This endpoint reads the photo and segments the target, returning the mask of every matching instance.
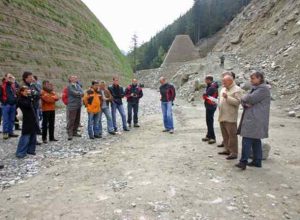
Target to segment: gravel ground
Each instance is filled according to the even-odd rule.
[[[38,174],[42,168],[47,168],[55,164],[56,159],[71,158],[81,156],[90,151],[94,151],[101,150],[107,146],[111,145],[112,143],[119,142],[123,134],[120,132],[115,136],[107,134],[106,127],[106,121],[104,117],[103,126],[105,131],[102,139],[98,140],[89,140],[87,132],[87,115],[84,106],[82,109],[82,117],[81,122],[83,126],[81,129],[82,138],[74,138],[72,142],[67,141],[66,126],[66,121],[65,110],[63,109],[57,111],[56,116],[55,137],[60,140],[54,143],[42,144],[41,146],[37,146],[37,156],[32,156],[28,155],[25,159],[17,159],[15,156],[16,147],[19,139],[10,139],[5,141],[0,137],[0,158],[5,166],[4,170],[0,170],[0,188],[5,189],[19,182],[23,182],[23,179]],[[140,107],[140,114],[141,119],[146,116],[154,114],[160,110],[158,104],[159,95],[154,92],[148,92],[151,90],[145,89],[145,97],[141,100]],[[121,129],[121,122],[118,114],[118,120],[119,126]],[[125,104],[125,110],[127,110],[126,101]],[[41,137],[38,137],[38,138],[41,143]],[[21,132],[16,131],[17,135]]]
[[[228,161],[216,153],[221,150],[214,145],[208,145],[200,141],[206,132],[203,106],[200,102],[189,104],[177,99],[175,107],[175,125],[176,129],[174,135],[162,132],[162,121],[156,91],[146,89],[144,108],[141,119],[141,128],[111,139],[97,142],[92,142],[84,138],[74,141],[72,145],[65,146],[62,153],[52,153],[46,154],[47,150],[40,149],[37,157],[27,159],[35,161],[38,174],[31,178],[22,179],[23,183],[4,189],[0,194],[0,219],[89,219],[112,220],[172,220],[176,219],[199,220],[254,220],[261,220],[300,219],[300,163],[299,159],[300,125],[297,119],[285,117],[277,106],[273,103],[270,127],[270,137],[267,141],[272,147],[270,154],[270,158],[263,163],[263,169],[249,168],[245,171],[241,171],[233,166],[238,161]],[[220,131],[216,122],[216,135],[220,138]]]

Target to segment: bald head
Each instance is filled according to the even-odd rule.
[[[230,75],[225,75],[223,78],[222,82],[224,87],[228,89],[233,84],[234,80],[232,76]]]
[[[138,80],[137,79],[133,79],[132,82],[133,85],[137,85],[138,84]]]
[[[166,83],[166,79],[164,77],[160,77],[159,81],[162,85]]]

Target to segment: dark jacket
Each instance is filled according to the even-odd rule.
[[[123,104],[122,100],[125,96],[125,93],[123,87],[114,85],[112,85],[108,87],[108,89],[110,92],[113,98],[113,102],[118,105],[122,105]]]
[[[126,88],[125,93],[125,97],[127,98],[127,102],[134,103],[138,103],[139,101],[143,96],[143,92],[141,87],[137,85],[130,85]],[[131,96],[131,94],[134,94],[134,96]]]
[[[22,133],[24,135],[26,135],[36,133],[40,133],[37,116],[36,117],[35,111],[33,105],[34,102],[32,98],[30,97],[28,97],[20,96],[17,101],[18,105],[21,110],[23,114]]]
[[[212,83],[207,85],[206,89],[203,95],[204,103],[206,108],[209,109],[213,109],[217,108],[217,104],[210,100],[209,97],[212,97],[217,99],[218,97],[218,84],[215,82]]]
[[[160,86],[159,90],[160,90],[161,97],[161,101],[164,102],[173,102],[175,100],[176,94],[175,88],[172,84],[168,83],[165,84]]]
[[[244,110],[239,128],[238,133],[243,137],[258,139],[268,138],[269,134],[269,122],[270,112],[271,96],[269,87],[265,84],[261,84],[261,85],[253,87],[250,93],[246,95],[242,98],[242,105],[244,106]]]
[[[15,83],[12,83],[5,80],[3,80],[2,85],[0,87],[0,102],[4,105],[8,104],[11,105],[15,105],[17,102],[17,98],[16,91],[18,87],[19,86]]]
[[[24,85],[28,87],[31,91],[31,95],[30,95],[33,101],[33,107],[36,109],[38,109],[40,104],[41,91],[40,86],[36,83],[31,83],[31,84],[24,82]]]

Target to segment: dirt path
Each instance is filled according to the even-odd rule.
[[[42,170],[40,174],[20,184],[0,192],[0,219],[114,219],[131,220],[178,219],[228,219],[232,220],[249,219],[300,219],[300,180],[299,137],[300,125],[298,120],[283,118],[278,112],[273,112],[271,124],[271,137],[268,142],[273,146],[270,159],[264,163],[262,169],[249,168],[245,173],[233,167],[236,162],[228,162],[221,156],[217,155],[218,150],[215,144],[210,146],[200,141],[205,134],[204,113],[201,105],[194,106],[178,101],[175,112],[176,120],[176,131],[174,135],[162,133],[162,124],[161,115],[156,113],[142,118],[142,127],[122,136],[119,140],[96,151],[92,151],[79,158],[59,160],[53,167]],[[155,91],[148,91],[156,95]],[[219,128],[217,132],[219,137]]]

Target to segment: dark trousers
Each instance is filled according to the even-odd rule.
[[[139,103],[134,103],[128,102],[127,106],[128,108],[128,117],[127,121],[129,125],[130,124],[132,123],[132,112],[133,114],[133,120],[134,124],[138,124],[138,117]]]
[[[2,118],[2,107],[0,107],[0,124],[1,126]]]
[[[73,110],[69,110],[68,108],[67,117],[68,115],[67,126],[67,132],[69,137],[72,137],[76,134],[80,124],[81,110],[81,108],[78,109]]]
[[[206,108],[206,119],[207,129],[207,133],[206,137],[210,139],[214,139],[214,140],[216,139],[214,129],[214,114],[216,110],[216,108]]]
[[[251,153],[251,148],[253,152],[253,161],[255,165],[260,166],[261,166],[262,156],[262,144],[261,139],[256,139],[243,137],[242,142],[242,156],[240,162],[246,164],[247,164]]]
[[[49,129],[49,140],[54,140],[54,136],[55,118],[55,111],[45,111],[43,112],[42,113],[43,120],[42,123],[42,138],[45,142],[47,139],[47,135]]]
[[[24,157],[28,154],[27,153],[31,154],[35,153],[36,149],[36,133],[33,133],[29,134],[22,134],[19,140],[18,147],[17,146],[16,156],[19,157]]]

